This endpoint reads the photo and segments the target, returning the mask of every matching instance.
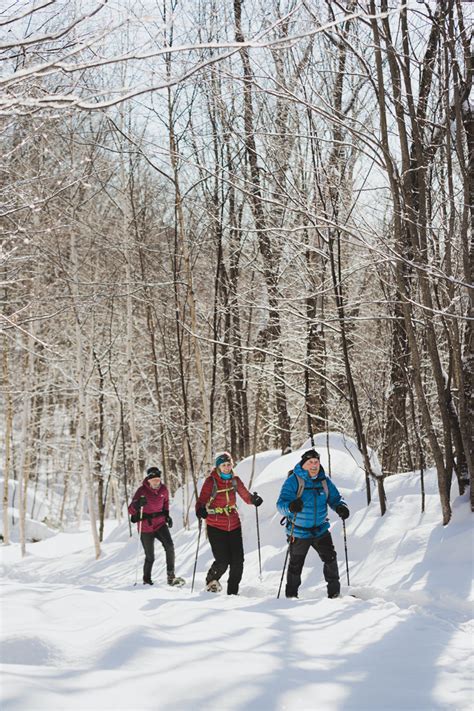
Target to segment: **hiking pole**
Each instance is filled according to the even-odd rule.
[[[347,544],[346,531],[345,520],[342,520],[343,528],[344,541],[345,553],[346,569],[347,579],[347,583],[350,587],[349,574],[348,557]]]
[[[258,507],[255,507],[256,517],[257,540],[258,545],[259,567],[259,576],[260,582],[262,579],[262,575],[261,556],[260,537],[259,526]]]
[[[139,510],[139,517],[138,534],[137,549],[136,554],[135,575],[135,579],[134,586],[138,585],[137,584],[138,576],[138,560],[140,544],[141,539],[142,517],[142,507],[140,507]]]
[[[297,514],[295,514],[295,516],[293,520],[287,549],[283,568],[282,574],[278,591],[277,598],[279,600],[283,580],[286,567],[293,536],[293,533],[295,525]]]
[[[199,531],[197,545],[196,553],[193,572],[192,581],[191,592],[193,592],[195,577],[196,570],[198,557],[200,542],[201,533],[202,529],[202,520],[203,519],[199,518]]]

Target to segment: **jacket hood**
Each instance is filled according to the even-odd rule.
[[[322,466],[321,466],[317,477],[313,478],[309,475],[309,472],[302,468],[301,464],[298,462],[296,466],[293,469],[293,473],[294,473],[307,481],[323,481],[326,477],[325,472]]]

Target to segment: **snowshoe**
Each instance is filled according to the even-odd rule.
[[[168,584],[168,585],[176,587],[181,587],[185,585],[185,581],[183,578],[174,576],[169,576],[167,580]]]
[[[221,591],[222,587],[219,581],[215,580],[211,580],[211,581],[207,583],[206,590],[209,592],[217,593]]]

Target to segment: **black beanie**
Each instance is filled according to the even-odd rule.
[[[318,452],[314,449],[310,449],[303,453],[302,458],[301,456],[300,464],[302,465],[307,461],[310,459],[315,458],[319,460],[320,456]]]
[[[159,468],[157,467],[151,467],[147,469],[147,472],[146,479],[159,478],[161,478],[161,472]]]

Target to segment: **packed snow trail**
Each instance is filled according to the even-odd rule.
[[[298,453],[281,457],[274,453],[259,456],[260,467],[254,487],[265,500],[259,510],[262,574],[260,582],[254,509],[242,508],[245,556],[244,572],[239,597],[204,592],[205,576],[212,559],[208,542],[202,537],[193,594],[191,586],[198,531],[196,520],[188,531],[180,525],[179,495],[173,503],[176,573],[188,582],[180,589],[167,586],[164,556],[157,545],[153,586],[134,585],[137,537],[129,537],[127,523],[108,522],[101,559],[95,561],[89,528],[60,533],[27,547],[28,555],[21,559],[18,543],[0,548],[2,581],[1,589],[2,711],[126,709],[240,711],[469,711],[474,707],[473,662],[472,516],[467,495],[453,498],[453,518],[448,526],[442,527],[435,472],[425,473],[426,512],[420,513],[419,478],[415,472],[386,479],[388,513],[381,519],[376,498],[366,507],[364,476],[353,450],[336,439],[331,455],[334,479],[351,509],[347,533],[351,588],[346,583],[342,526],[332,517],[332,532],[339,560],[343,597],[328,600],[322,578],[322,564],[314,550],[308,553],[299,600],[276,599],[286,548],[285,536],[274,507],[280,486]],[[251,466],[248,460],[238,467],[244,480]]]
[[[320,589],[312,599],[278,600],[262,594],[252,596],[253,588],[244,586],[239,597],[180,591],[159,586],[116,590],[105,587],[31,583],[20,586],[12,581],[3,584],[3,600],[9,612],[3,623],[3,708],[27,711],[38,709],[136,709],[141,708],[186,710],[191,708],[230,709],[417,709],[467,709],[472,623],[444,620],[416,604],[402,608],[381,598],[362,600],[347,596],[329,601]]]

